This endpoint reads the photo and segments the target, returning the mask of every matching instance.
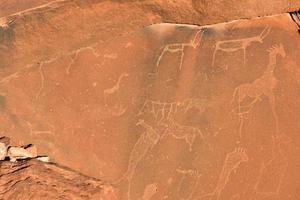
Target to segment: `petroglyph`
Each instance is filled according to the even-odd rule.
[[[23,72],[24,74],[24,71],[29,67],[25,67],[25,68],[18,71],[14,73],[2,78],[0,81],[0,85],[3,85],[8,83],[12,80],[18,78]]]
[[[58,59],[60,57],[55,57],[53,58],[52,58],[48,60],[40,62],[37,63],[39,64],[38,68],[41,80],[41,85],[39,90],[36,96],[36,100],[38,100],[42,93],[44,88],[45,82],[45,76],[44,69],[44,65],[47,64],[51,63]]]
[[[117,100],[117,104],[111,109],[112,113],[112,115],[116,116],[120,116],[124,114],[128,108],[123,105],[122,104],[120,96],[120,86],[122,81],[125,77],[129,77],[129,74],[127,73],[122,73],[119,77],[116,84],[112,87],[104,90],[103,93],[104,97],[105,105],[108,106],[107,101],[108,98],[113,95],[116,95]]]
[[[40,63],[39,67],[39,71],[41,79],[41,86],[36,96],[36,100],[39,99],[40,96],[44,88],[45,77],[43,67],[43,63]]]
[[[70,58],[71,60],[69,64],[66,69],[66,74],[69,75],[70,73],[71,68],[74,63],[76,60],[80,52],[87,50],[93,51],[92,52],[95,57],[99,57],[100,56],[96,51],[96,49],[90,46],[86,46],[88,47],[83,47],[71,52],[72,53],[69,53]]]
[[[149,114],[153,115],[158,125],[164,121],[166,120],[167,121],[173,119],[176,114],[180,113],[184,114],[185,113],[189,110],[194,108],[198,110],[199,113],[203,113],[210,104],[204,100],[191,98],[180,102],[162,102],[158,101],[146,100],[138,114],[138,116],[142,115],[143,114]]]
[[[193,199],[193,196],[196,191],[198,185],[199,179],[200,178],[202,174],[198,173],[200,172],[196,170],[188,170],[176,169],[177,172],[181,174],[182,174],[177,192],[179,193],[183,190],[185,191],[191,187],[190,191],[185,193],[184,197],[180,196],[179,198],[182,200],[189,200]]]
[[[30,122],[26,121],[25,121],[30,131],[30,133],[29,131],[30,136],[35,137],[38,135],[43,135],[47,134],[48,135],[53,136],[55,135],[54,131],[50,130],[52,131],[48,130],[34,130],[33,126]]]
[[[283,58],[285,58],[286,54],[282,44],[278,45],[275,45],[268,50],[269,54],[269,63],[261,77],[257,78],[254,82],[250,83],[246,83],[239,86],[235,88],[233,95],[232,106],[235,101],[238,104],[237,108],[232,109],[239,115],[239,131],[240,139],[242,136],[242,132],[244,121],[244,115],[250,113],[252,109],[257,102],[261,100],[261,96],[264,95],[268,98],[271,108],[272,112],[275,122],[276,132],[279,132],[278,118],[275,107],[275,98],[273,90],[275,89],[277,82],[274,72],[277,62],[277,55],[279,55]],[[241,105],[247,97],[254,99],[246,105]]]
[[[176,139],[181,140],[185,140],[189,147],[189,150],[191,153],[193,144],[197,136],[200,136],[202,140],[204,138],[202,133],[200,129],[192,126],[187,126],[179,124],[173,121],[168,121],[170,122],[165,124],[166,128],[164,132],[163,137],[167,136],[165,135],[170,135]]]
[[[36,63],[32,64],[29,64],[27,65],[23,68],[11,74],[4,77],[0,80],[0,85],[4,85],[10,82],[11,80],[16,79],[21,75],[28,71],[29,70],[36,67]],[[52,60],[54,59],[51,59],[43,62],[47,63],[54,61]],[[39,68],[42,63],[39,63]]]
[[[144,191],[143,195],[142,200],[150,200],[158,191],[158,187],[156,183],[151,184],[147,185]]]
[[[136,125],[142,127],[146,130],[141,135],[135,144],[130,154],[127,170],[125,173],[117,182],[118,183],[126,179],[128,180],[128,189],[127,194],[128,200],[130,199],[131,183],[136,170],[136,168],[139,163],[146,155],[158,142],[160,138],[160,136],[153,127],[149,125],[143,120],[139,120]]]
[[[217,183],[217,185],[213,192],[201,196],[200,199],[204,198],[205,197],[210,197],[210,199],[215,198],[218,200],[220,199],[220,196],[222,192],[229,180],[231,173],[239,167],[242,162],[247,162],[249,159],[244,148],[236,148],[235,150],[227,154],[225,159],[223,167]]]
[[[260,34],[256,36],[238,39],[227,40],[217,41],[215,45],[215,49],[213,55],[212,62],[212,66],[214,69],[215,65],[216,54],[218,51],[222,51],[228,53],[229,53],[241,50],[243,51],[243,59],[244,65],[245,67],[246,59],[246,50],[252,43],[256,42],[263,43],[263,40],[267,37],[270,32],[271,28],[269,27],[265,27]]]
[[[194,49],[196,49],[199,45],[202,39],[204,32],[203,30],[198,30],[200,31],[197,31],[194,37],[190,42],[186,43],[176,43],[168,44],[164,46],[162,51],[156,63],[156,66],[159,67],[161,61],[165,53],[169,52],[172,53],[180,52],[180,61],[179,70],[181,70],[183,62],[184,56],[184,50],[186,47],[190,47]]]
[[[162,121],[166,119],[170,119],[174,117],[174,116],[178,111],[180,105],[181,107],[181,103],[179,102],[162,102],[158,101],[146,100],[144,104],[138,114],[138,116],[143,114],[146,113],[152,114],[154,117],[156,122],[160,123]]]
[[[254,187],[255,192],[267,196],[274,196],[279,195],[283,179],[287,171],[288,165],[288,161],[285,151],[284,153],[284,148],[289,148],[290,145],[292,140],[287,136],[284,134],[282,134],[278,136],[275,136],[274,141],[275,148],[273,152],[272,158],[267,162],[266,163],[262,163],[257,181]]]

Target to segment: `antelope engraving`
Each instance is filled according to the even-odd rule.
[[[156,66],[159,67],[161,61],[164,55],[168,52],[173,53],[180,52],[180,63],[179,70],[181,70],[183,62],[184,56],[184,50],[186,47],[190,47],[194,49],[196,49],[199,45],[202,39],[204,32],[205,31],[200,30],[198,31],[197,31],[194,37],[190,42],[186,43],[176,43],[168,44],[164,46],[162,51],[156,63]]]
[[[269,27],[265,27],[260,34],[256,36],[238,39],[227,40],[217,41],[215,45],[215,49],[213,55],[212,62],[212,66],[214,69],[215,65],[216,54],[218,51],[222,51],[228,53],[229,53],[241,50],[243,51],[243,59],[244,65],[245,67],[246,57],[246,50],[252,43],[256,42],[263,43],[263,40],[267,37],[270,32],[271,28]]]

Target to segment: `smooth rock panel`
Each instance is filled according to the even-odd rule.
[[[1,68],[0,95],[0,128],[3,133],[13,139],[15,143],[34,143],[40,152],[50,156],[53,161],[64,164],[90,176],[101,178],[114,184],[120,191],[121,199],[296,199],[299,195],[299,134],[300,126],[297,122],[300,114],[299,89],[300,65],[299,56],[300,36],[297,31],[298,27],[287,13],[280,15],[250,20],[242,20],[208,26],[198,26],[174,24],[156,24],[130,34],[123,35],[110,40],[91,41],[77,48],[62,51],[58,54],[49,54],[46,58],[22,55],[22,49],[10,53],[9,67]],[[44,50],[37,44],[36,49]],[[44,53],[36,51],[40,56]]]

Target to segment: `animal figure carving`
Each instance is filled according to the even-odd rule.
[[[138,114],[138,116],[142,115],[143,114],[149,114],[153,115],[157,124],[158,125],[165,121],[171,120],[179,113],[183,114],[188,112],[191,109],[197,109],[199,113],[201,113],[205,111],[208,106],[210,106],[210,103],[204,100],[194,98],[190,98],[183,101],[173,102],[162,102],[158,101],[146,100]]]
[[[247,162],[249,159],[248,155],[246,153],[245,149],[241,148],[236,148],[235,150],[227,154],[225,159],[223,167],[217,183],[217,185],[213,192],[203,195],[198,199],[202,199],[206,197],[210,197],[210,199],[216,198],[218,200],[220,199],[220,196],[225,187],[229,180],[231,173],[239,167],[242,162]]]
[[[260,34],[256,36],[238,39],[225,40],[219,41],[216,42],[212,60],[212,66],[214,69],[215,65],[216,53],[219,51],[221,51],[229,53],[241,50],[243,51],[243,57],[244,65],[245,67],[246,54],[246,50],[252,43],[256,42],[263,43],[263,40],[267,37],[270,32],[271,28],[269,27],[265,27]]]
[[[116,183],[119,183],[125,179],[129,180],[128,181],[127,199],[130,200],[131,182],[136,170],[137,165],[138,165],[150,150],[156,145],[160,138],[160,135],[149,125],[143,120],[139,120],[136,125],[138,126],[142,126],[145,130],[145,132],[140,136],[138,140],[135,144],[130,154],[127,170],[125,173]]]
[[[286,153],[286,150],[288,150],[290,146],[292,141],[289,137],[284,134],[280,134],[273,139],[273,154],[270,160],[266,162],[262,163],[258,179],[254,187],[255,192],[266,197],[274,196],[274,197],[278,195],[280,191],[283,179],[285,174],[286,174],[288,166],[288,161]]]
[[[164,136],[169,135],[170,135],[176,139],[183,140],[187,143],[189,147],[189,151],[192,151],[192,147],[195,140],[198,135],[203,139],[204,138],[202,133],[200,129],[195,127],[189,126],[181,125],[173,121],[168,121],[170,122],[165,124],[166,128],[165,131]]]
[[[186,43],[176,43],[168,44],[163,47],[163,50],[160,55],[157,61],[156,65],[158,68],[161,61],[161,60],[166,52],[174,53],[179,52],[180,52],[181,57],[180,58],[180,63],[179,70],[181,70],[183,62],[184,56],[184,50],[186,47],[190,47],[194,49],[196,49],[199,45],[202,39],[204,32],[205,31],[199,30],[201,31],[197,31],[194,37],[190,42]]]
[[[180,200],[189,200],[193,199],[193,195],[194,195],[197,189],[199,181],[199,177],[200,178],[202,174],[199,171],[195,170],[189,170],[177,169],[176,171],[180,174],[182,174],[182,177],[181,177],[178,189],[178,193],[181,193],[181,191],[185,191],[189,190],[189,192],[183,195],[179,195]]]
[[[273,116],[275,121],[276,131],[279,131],[277,114],[275,108],[275,98],[273,90],[274,90],[277,84],[277,80],[274,74],[274,72],[277,62],[277,56],[279,55],[283,58],[285,58],[286,54],[282,44],[278,45],[275,45],[268,50],[269,54],[269,63],[261,77],[257,78],[256,80],[251,83],[246,83],[236,87],[233,94],[233,98],[231,104],[233,105],[235,101],[239,105],[232,110],[239,115],[240,122],[239,129],[240,138],[241,137],[244,120],[244,115],[249,113],[257,102],[260,101],[262,96],[264,95],[268,98],[271,108]],[[249,103],[242,105],[242,104],[247,97],[253,100]]]
[[[129,74],[127,73],[122,73],[119,77],[116,84],[112,87],[104,90],[103,92],[105,103],[105,105],[107,105],[107,101],[108,97],[112,96],[112,95],[116,94],[117,102],[117,104],[111,109],[112,113],[112,115],[119,116],[123,115],[126,111],[127,109],[126,107],[122,105],[120,96],[119,92],[121,83],[124,78],[129,76]]]

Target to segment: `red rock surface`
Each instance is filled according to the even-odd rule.
[[[198,2],[193,3],[193,12],[188,8],[175,10],[188,1],[181,1],[177,4],[172,1],[132,1],[128,2],[110,1],[61,1],[42,8],[1,19],[4,23],[0,30],[0,129],[3,135],[9,136],[16,145],[31,143],[36,145],[40,154],[49,155],[52,161],[66,165],[85,174],[114,184],[120,190],[118,199],[144,200],[157,199],[194,199],[296,199],[300,196],[299,151],[299,125],[296,121],[300,115],[299,93],[300,63],[299,58],[300,37],[297,26],[288,13],[249,20],[240,20],[208,26],[195,26],[184,24],[150,24],[160,22],[200,23],[201,16],[195,7]],[[286,5],[296,6],[298,2]],[[218,5],[226,5],[219,1]]]
[[[22,161],[17,163],[7,162],[0,162],[0,169],[1,175],[0,184],[1,182],[0,191],[0,199],[3,200],[45,200],[54,199],[76,200],[80,199],[93,200],[116,200],[117,196],[116,189],[110,185],[89,177],[84,176],[65,167],[59,166],[55,164],[45,163],[33,160],[28,161]]]
[[[44,5],[52,1],[50,0],[25,0],[27,1],[21,0],[1,0],[0,3],[0,17],[2,17],[10,15],[27,10],[28,11],[29,9],[36,8],[40,6]]]

